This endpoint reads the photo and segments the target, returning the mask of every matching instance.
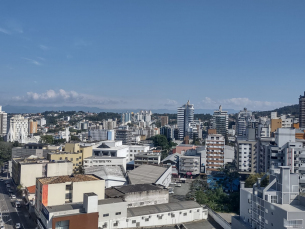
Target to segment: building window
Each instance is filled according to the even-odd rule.
[[[73,158],[71,158],[71,161],[73,161]]]
[[[114,227],[117,227],[118,225],[117,221],[116,223],[113,224]]]
[[[116,215],[121,215],[121,212],[116,212]]]
[[[67,221],[62,221],[56,222],[55,227],[55,229],[69,229],[69,220],[65,220]]]
[[[144,205],[144,202],[140,202],[140,205]]]
[[[132,220],[132,224],[135,224],[136,222],[136,220]]]
[[[271,196],[271,203],[277,203],[277,196]]]
[[[149,218],[146,218],[145,221],[149,221]]]
[[[183,213],[183,216],[187,216],[187,213]]]
[[[103,214],[103,217],[108,217],[109,215],[109,213],[105,214]]]
[[[128,204],[128,207],[131,207],[132,205],[133,204]]]

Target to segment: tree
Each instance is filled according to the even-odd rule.
[[[254,174],[250,174],[248,178],[246,179],[245,183],[245,187],[248,188],[252,188],[255,183],[256,183],[258,178],[260,178],[264,176],[264,173],[258,173]],[[261,182],[261,187],[266,187],[268,185],[269,181],[269,176],[268,176],[263,180]]]
[[[85,174],[85,170],[84,170],[83,166],[79,165],[81,166],[78,166],[78,167],[75,171],[76,174]]]
[[[151,138],[153,140],[155,148],[156,147],[162,147],[163,151],[165,149],[169,149],[168,141],[166,137],[163,135],[156,135]]]
[[[43,135],[42,137],[41,135],[40,141],[41,143],[52,144],[53,142],[53,136],[51,135]]]
[[[71,141],[80,141],[79,137],[77,136],[71,135]]]
[[[13,145],[12,143],[4,142],[0,142],[0,165],[1,165],[5,162],[11,159],[12,149],[12,145]]]

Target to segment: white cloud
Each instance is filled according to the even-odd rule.
[[[242,109],[245,107],[249,109],[250,110],[255,110],[253,111],[260,110],[269,110],[289,105],[291,104],[280,102],[260,101],[255,100],[251,100],[248,98],[237,98],[221,99],[217,99],[215,100],[208,97],[205,97],[201,102],[202,109],[203,108],[210,109],[215,108],[221,105],[225,108],[230,109]]]
[[[0,32],[4,33],[5,34],[10,35],[11,33],[11,32],[5,29],[1,28],[0,27]]]
[[[44,45],[39,45],[39,48],[43,50],[44,51],[46,51],[50,49],[48,46]]]
[[[11,101],[12,104],[21,105],[46,106],[44,105],[57,106],[93,106],[100,107],[105,105],[123,104],[127,102],[116,99],[113,99],[85,94],[74,92],[76,91],[66,91],[61,89],[57,91],[53,90],[48,90],[44,93],[28,92],[23,96],[17,96],[12,98]]]
[[[41,65],[41,63],[33,59],[25,58],[21,58],[28,61],[29,63],[39,66]]]

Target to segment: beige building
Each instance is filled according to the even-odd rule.
[[[36,181],[36,198],[35,211],[38,216],[43,208],[43,207],[47,207],[59,205],[64,205],[70,203],[76,203],[83,202],[84,193],[89,193],[94,192],[98,196],[98,200],[103,200],[105,197],[105,181],[98,177],[93,175],[76,174],[74,175],[62,176],[39,178]]]
[[[66,143],[65,146],[65,150],[63,151],[49,153],[48,152],[47,159],[53,161],[60,161],[64,160],[67,161],[71,161],[73,164],[73,170],[74,172],[78,172],[79,166],[83,166],[83,159],[87,158],[92,156],[92,146],[83,146],[82,147],[80,143]]]
[[[82,153],[83,157],[84,158],[91,157],[92,155],[92,146],[84,146],[80,144],[82,143],[66,143],[65,146],[65,150],[63,151],[73,153],[80,153],[78,152]]]
[[[29,120],[29,125],[28,126],[29,130],[28,133],[31,134],[37,133],[37,122],[32,120]]]
[[[70,161],[72,164],[74,173],[75,172],[77,172],[79,168],[79,166],[83,166],[83,154],[79,152],[80,153],[75,153],[65,152],[59,151],[61,152],[57,152],[49,153],[47,155],[47,159],[51,161]]]
[[[36,184],[36,178],[41,177],[49,177],[63,175],[71,175],[73,171],[73,166],[71,162],[67,161],[57,161],[51,162],[43,158],[38,158],[33,156],[25,159],[21,158],[14,158],[12,161],[12,177],[14,181],[17,185],[21,184],[23,187],[27,187],[32,186]]]
[[[282,128],[282,120],[280,119],[271,119],[271,133],[274,133],[278,128]]]
[[[225,141],[224,137],[220,134],[209,134],[207,138],[206,139],[206,173],[209,174],[213,171],[217,171],[222,167],[224,166],[224,155]]]

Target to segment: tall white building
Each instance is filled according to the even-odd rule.
[[[179,139],[183,141],[184,137],[188,135],[188,129],[190,128],[190,124],[194,121],[194,105],[189,103],[191,102],[189,101],[185,104],[177,109],[177,123],[179,131]]]
[[[44,118],[39,119],[37,120],[37,124],[41,126],[45,126],[46,124],[46,119]]]
[[[10,142],[19,141],[17,142],[22,142],[27,138],[28,134],[28,118],[26,118],[21,115],[14,115],[10,120],[10,125],[9,130],[7,136],[7,141]]]
[[[122,113],[121,116],[121,121],[122,125],[124,125],[131,122],[131,113],[125,112],[127,113]]]
[[[222,134],[220,135],[226,136],[227,135],[228,125],[228,112],[222,110],[222,106],[220,104],[219,109],[219,110],[214,111],[212,122],[213,129],[216,129],[217,133],[218,134]]]
[[[7,112],[6,114],[3,110],[2,112],[2,106],[0,106],[0,137],[5,136],[7,132]]]
[[[248,123],[251,118],[252,114],[252,112],[247,110],[247,108],[243,108],[245,109],[243,110],[238,113],[237,128],[237,136],[245,136],[246,134],[246,128],[248,127]]]

